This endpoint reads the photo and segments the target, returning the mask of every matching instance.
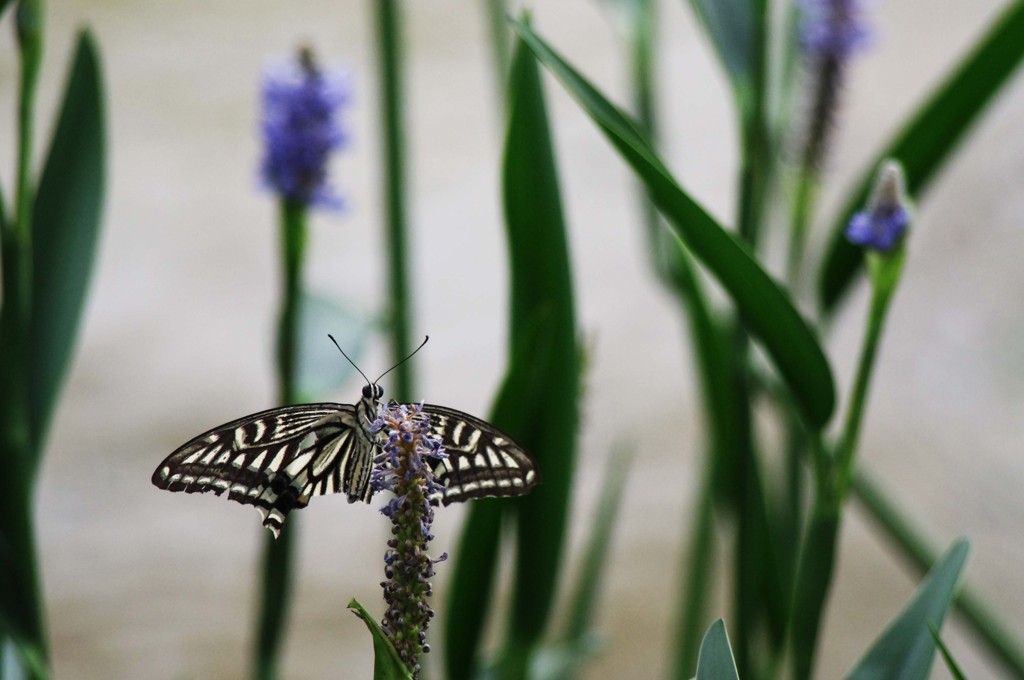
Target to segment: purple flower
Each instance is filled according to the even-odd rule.
[[[850,242],[868,249],[884,252],[890,251],[901,243],[907,230],[911,218],[904,186],[904,178],[902,168],[895,161],[887,161],[882,166],[878,174],[871,198],[866,210],[856,213],[849,223],[844,233]]]
[[[870,43],[871,33],[863,20],[865,0],[802,0],[803,19],[800,34],[800,42],[805,52],[813,55],[843,59]]]
[[[429,650],[426,640],[426,630],[434,614],[427,601],[431,591],[430,579],[434,574],[434,563],[446,560],[446,554],[434,561],[426,552],[427,545],[433,537],[430,532],[434,511],[429,499],[439,496],[445,488],[434,480],[433,471],[437,462],[447,457],[439,441],[431,432],[429,419],[422,411],[422,405],[393,404],[384,409],[371,427],[371,431],[386,439],[381,452],[375,458],[370,483],[375,490],[389,490],[395,495],[380,511],[392,521],[392,534],[385,556],[385,580],[381,583],[388,608],[381,625],[415,679],[420,674],[419,656]]]
[[[264,154],[261,165],[261,177],[264,185],[287,200],[334,209],[342,208],[342,199],[328,183],[327,163],[332,152],[343,147],[348,138],[339,120],[339,112],[349,101],[350,95],[347,76],[341,71],[322,71],[316,67],[309,50],[302,50],[297,61],[271,66],[265,73],[262,91]]]

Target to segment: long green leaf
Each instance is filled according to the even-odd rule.
[[[940,627],[951,604],[969,551],[969,543],[959,539],[931,571],[912,599],[875,642],[847,676],[847,680],[928,680],[936,649],[929,626]]]
[[[878,167],[885,158],[893,158],[901,162],[905,170],[908,193],[916,200],[923,194],[984,110],[1021,63],[1024,52],[1024,1],[1019,0],[1011,4],[953,73],[907,121],[868,166],[848,197],[831,228],[832,237],[819,280],[819,302],[826,315],[834,312],[863,263],[862,250],[849,244],[844,237],[844,229],[852,215],[864,205]]]
[[[955,680],[966,680],[965,676],[963,672],[951,652],[943,641],[937,628],[933,624],[929,624],[929,630],[943,658],[947,668]]]
[[[535,458],[543,483],[515,505],[524,544],[518,559],[512,630],[503,666],[515,666],[524,672],[554,602],[554,591],[564,536],[577,423],[578,363],[567,247],[552,149],[535,62],[519,46],[514,57],[509,90],[510,121],[506,145],[504,175],[511,283],[509,367],[491,413],[491,422],[517,439]],[[479,644],[487,614],[499,547],[497,538],[502,511],[511,509],[508,501],[485,500],[474,503],[460,543],[446,629],[446,662],[449,676],[457,680],[470,677],[479,655]]]
[[[31,322],[30,397],[33,441],[38,453],[62,383],[68,368],[84,304],[100,230],[101,212],[105,192],[106,132],[104,93],[97,47],[90,32],[80,33],[57,125],[38,187],[33,214],[33,309]]]
[[[697,665],[696,680],[738,680],[738,674],[724,623],[720,618],[710,626],[701,644]]]
[[[405,666],[391,641],[385,634],[376,621],[357,600],[353,599],[349,602],[348,607],[357,616],[363,620],[372,636],[375,658],[373,680],[412,680],[412,675]]]
[[[757,263],[745,247],[726,231],[681,188],[632,122],[557,54],[524,23],[514,22],[515,29],[541,62],[556,75],[640,177],[663,214],[672,224],[675,233],[718,279],[734,300],[751,332],[761,341],[795,396],[809,422],[816,427],[822,427],[831,417],[835,402],[834,386],[830,368],[812,330],[779,286]]]
[[[517,42],[510,80],[509,101],[510,114],[503,169],[503,194],[510,255],[510,329],[511,367],[495,410],[496,424],[503,427],[533,455],[544,482],[516,504],[518,543],[512,615],[505,664],[514,669],[525,669],[531,653],[540,640],[553,607],[564,546],[576,449],[581,360],[578,353],[569,254],[555,159],[538,66],[521,41]]]
[[[618,517],[622,494],[632,459],[632,452],[621,450],[612,455],[600,495],[584,557],[577,581],[567,626],[566,638],[572,647],[581,648],[593,624],[593,613],[599,600],[600,588],[608,561],[607,557],[610,547],[612,530]]]
[[[468,680],[473,677],[479,660],[479,652],[489,614],[498,567],[503,507],[502,501],[495,499],[481,499],[472,503],[457,549],[454,553],[455,560],[444,620],[444,659],[448,680]]]

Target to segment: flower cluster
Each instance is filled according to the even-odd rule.
[[[865,0],[802,0],[803,19],[800,33],[801,45],[806,53],[814,55],[842,59],[867,45],[871,35],[863,19]]]
[[[303,204],[338,209],[343,205],[341,199],[327,183],[327,165],[330,154],[347,143],[347,135],[339,120],[339,111],[350,99],[348,82],[345,73],[319,70],[308,50],[302,50],[297,62],[275,65],[266,71],[262,92],[264,151],[261,167],[261,177],[264,184],[283,198]]]
[[[855,214],[845,230],[845,235],[851,243],[876,251],[887,252],[892,250],[901,243],[906,232],[911,218],[904,186],[904,177],[902,169],[896,162],[888,161],[880,169],[867,209]]]
[[[434,613],[426,601],[431,593],[430,579],[434,573],[434,564],[447,558],[445,554],[435,561],[426,552],[427,545],[433,537],[430,532],[433,515],[430,497],[443,491],[443,486],[434,480],[432,464],[447,457],[438,438],[431,435],[429,419],[422,411],[422,405],[392,404],[384,408],[370,430],[387,437],[381,452],[375,459],[370,485],[376,490],[390,490],[395,496],[380,511],[392,521],[392,533],[385,556],[385,581],[381,583],[388,609],[382,622],[383,628],[414,677],[419,677],[419,655],[430,651],[426,641],[426,630]]]

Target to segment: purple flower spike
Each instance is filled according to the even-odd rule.
[[[262,91],[264,154],[261,165],[261,178],[265,186],[286,200],[333,209],[340,209],[343,205],[341,198],[328,183],[327,164],[331,153],[343,147],[347,141],[347,135],[339,120],[339,112],[350,100],[350,91],[346,75],[339,71],[323,71],[318,69],[309,50],[302,50],[297,62],[276,65],[266,70]]]
[[[430,499],[443,493],[444,488],[434,480],[433,471],[437,461],[448,457],[431,431],[429,419],[422,411],[422,405],[393,404],[384,409],[371,428],[384,441],[382,452],[376,456],[371,481],[372,488],[391,490],[395,496],[381,511],[393,521],[392,534],[385,557],[384,597],[388,607],[382,626],[415,679],[419,676],[421,654],[430,651],[426,642],[426,631],[433,613],[427,601],[431,591],[430,579],[434,573],[434,564],[444,559],[433,560],[425,551],[432,536],[430,530],[433,518],[433,509]]]
[[[871,34],[863,19],[865,0],[803,0],[802,4],[803,16],[800,35],[801,45],[806,53],[842,59],[870,44]]]
[[[887,161],[881,168],[867,209],[855,214],[845,230],[846,237],[853,244],[881,252],[889,252],[901,243],[908,228],[911,217],[905,192],[903,171],[899,165],[892,161]]]

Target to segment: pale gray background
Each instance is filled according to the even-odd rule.
[[[110,96],[111,160],[105,231],[77,359],[55,424],[38,495],[40,545],[56,675],[63,678],[237,678],[245,672],[261,531],[255,511],[211,497],[170,495],[152,488],[148,477],[164,455],[203,428],[272,405],[271,334],[277,285],[275,204],[256,190],[258,84],[262,65],[305,41],[355,74],[356,102],[349,114],[354,144],[336,166],[336,177],[352,202],[348,215],[314,218],[309,273],[311,284],[373,311],[383,296],[373,55],[368,2],[55,1],[49,3],[39,131],[46,132],[75,29],[88,23],[99,37]],[[1017,79],[997,102],[922,206],[879,363],[861,452],[903,506],[923,517],[941,545],[965,534],[974,542],[968,577],[1024,633],[1022,446],[1024,244],[1023,80]],[[607,644],[590,669],[589,678],[658,677],[664,666],[682,530],[691,502],[702,434],[690,360],[677,310],[648,274],[628,171],[557,85],[549,84],[572,246],[581,328],[592,348],[570,558],[574,565],[608,452],[619,438],[639,451],[624,506],[599,621]],[[409,110],[419,332],[433,337],[420,358],[422,396],[484,415],[503,369],[506,278],[497,186],[500,133],[480,2],[409,2]],[[377,611],[384,525],[375,511],[332,496],[303,513],[300,574],[286,677],[368,677],[372,660],[367,632],[343,606],[353,595]],[[1005,3],[992,0],[913,2],[877,2],[878,42],[852,71],[832,170],[840,188]],[[736,156],[733,121],[723,79],[683,2],[662,1],[662,93],[668,157],[687,187],[719,216],[731,222]],[[854,515],[844,528],[837,585],[830,607],[820,676],[831,679],[845,671],[911,592],[914,582]],[[592,0],[560,0],[535,7],[538,29],[620,102],[626,73],[613,25]],[[11,187],[15,61],[8,18],[0,28],[0,180]],[[865,299],[861,289],[828,343],[842,391],[847,390]],[[452,548],[463,509],[439,514],[436,551]],[[994,674],[956,631],[951,644],[975,678]],[[382,370],[387,358],[378,341],[362,362],[371,375]],[[451,569],[441,566],[438,591],[443,596]],[[336,396],[349,401],[359,392],[354,383]]]

